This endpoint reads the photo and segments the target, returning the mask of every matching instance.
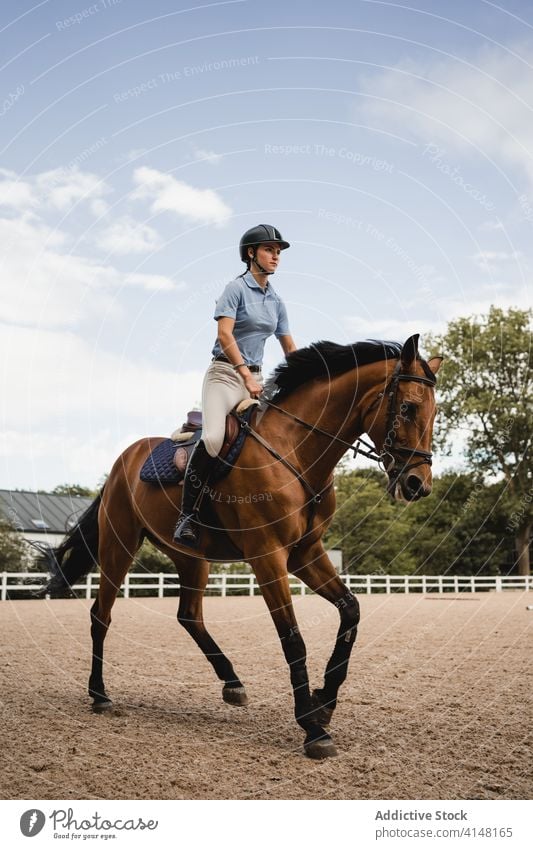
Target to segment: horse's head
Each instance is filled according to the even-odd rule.
[[[389,477],[388,491],[395,499],[413,501],[430,494],[432,483],[431,465],[432,459],[431,447],[433,426],[436,410],[434,391],[437,373],[442,361],[442,357],[435,357],[427,362],[418,358],[418,333],[408,338],[403,347],[401,356],[387,382],[385,388],[381,389],[364,414],[365,429],[373,440],[383,466]]]

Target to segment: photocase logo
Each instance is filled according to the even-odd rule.
[[[29,809],[20,817],[20,828],[23,835],[27,837],[33,837],[40,833],[45,824],[46,818],[44,813],[37,809]]]

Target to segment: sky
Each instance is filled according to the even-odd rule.
[[[533,5],[529,2],[333,0],[322,4],[250,0],[211,3],[123,0],[40,0],[5,0],[0,7],[0,160],[1,300],[0,488],[50,489],[66,481],[94,487],[124,448],[143,435],[169,435],[201,398],[201,385],[215,339],[214,306],[226,283],[244,270],[237,252],[241,233],[258,223],[275,224],[290,243],[272,283],[287,305],[292,336],[300,347],[325,338],[344,344],[367,338],[405,339],[412,333],[440,333],[454,317],[483,314],[492,305],[524,308],[530,304],[533,222]],[[283,356],[274,336],[266,344],[264,372],[267,376]]]

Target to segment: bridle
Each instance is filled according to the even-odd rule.
[[[366,412],[366,416],[386,395],[388,399],[387,418],[385,431],[387,435],[384,441],[383,447],[379,455],[373,446],[374,455],[369,458],[377,461],[380,467],[388,474],[391,486],[395,483],[402,474],[421,465],[432,465],[432,453],[396,444],[397,434],[397,422],[400,415],[396,409],[398,389],[400,381],[418,383],[434,387],[436,383],[435,375],[430,376],[429,367],[427,367],[426,377],[401,373],[401,361],[398,361],[391,378],[384,389],[378,395]],[[396,454],[408,455],[402,465],[398,465],[398,458]],[[408,462],[414,458],[421,458],[413,463]],[[393,464],[387,463],[386,458],[390,458]]]
[[[398,389],[400,381],[418,383],[431,386],[436,386],[436,378],[423,360],[422,365],[426,373],[426,377],[401,372],[401,361],[398,361],[391,377],[363,415],[363,420],[373,408],[382,401],[384,397],[388,397],[386,432],[387,436],[382,449],[379,453],[375,446],[360,437],[352,444],[341,438],[303,420],[294,414],[283,409],[265,398],[261,398],[261,404],[265,404],[290,418],[310,431],[327,437],[332,441],[340,443],[353,452],[354,459],[360,454],[375,462],[387,473],[391,491],[402,473],[421,465],[432,465],[432,453],[413,448],[397,445],[396,440],[397,422],[399,415],[396,408]],[[257,433],[245,419],[233,411],[241,426],[296,476],[310,497],[309,504],[310,508],[305,536],[309,533],[312,527],[316,506],[322,501],[322,496],[333,484],[332,478],[318,494],[299,471],[267,442],[261,435]],[[395,454],[408,455],[402,465],[398,465],[399,458]],[[420,458],[414,463],[408,462],[414,458]],[[391,458],[392,464],[388,462],[385,458]]]

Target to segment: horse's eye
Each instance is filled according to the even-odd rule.
[[[409,402],[404,402],[402,405],[402,410],[404,417],[413,422],[416,416],[417,408],[416,404]]]

